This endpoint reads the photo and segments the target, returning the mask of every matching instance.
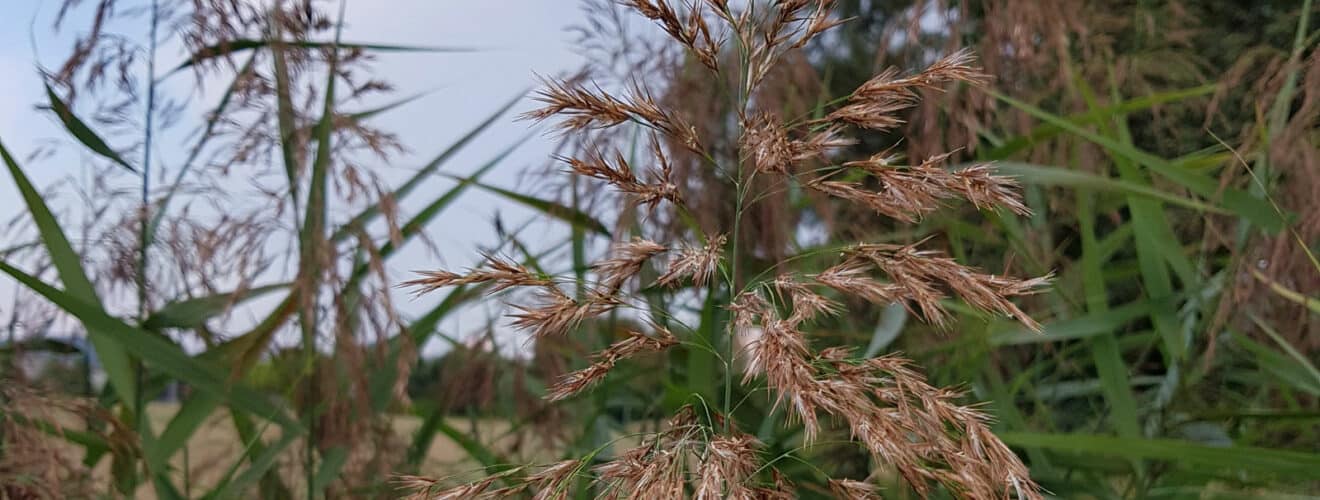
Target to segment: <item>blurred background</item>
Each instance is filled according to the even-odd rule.
[[[0,495],[8,498],[397,497],[394,475],[453,476],[612,451],[616,439],[655,426],[695,397],[725,392],[717,360],[691,351],[638,358],[584,396],[550,405],[546,386],[641,322],[621,311],[585,322],[566,338],[535,341],[508,323],[506,299],[464,287],[418,297],[397,286],[420,270],[462,270],[501,254],[543,273],[584,278],[592,261],[641,225],[677,240],[689,235],[679,214],[641,216],[587,179],[565,174],[557,158],[608,144],[632,151],[649,147],[632,128],[580,138],[517,117],[539,106],[533,91],[550,75],[623,91],[638,82],[704,134],[735,145],[730,114],[695,61],[664,47],[665,35],[655,24],[610,1],[8,0],[0,28],[0,141],[8,174],[0,185]],[[991,83],[926,93],[895,131],[867,135],[847,152],[857,158],[887,150],[917,160],[952,151],[951,164],[989,163],[1022,184],[1029,217],[953,204],[910,225],[791,190],[765,202],[737,233],[752,277],[789,258],[819,272],[818,252],[852,242],[923,242],[993,274],[1055,277],[1049,289],[1018,304],[1045,326],[1042,334],[947,299],[953,318],[943,330],[915,320],[903,306],[856,302],[812,332],[822,346],[854,346],[869,357],[902,351],[938,386],[959,388],[994,417],[994,432],[1017,451],[1049,493],[1062,498],[1309,498],[1320,491],[1320,115],[1320,61],[1312,0],[1007,1],[839,0],[833,8],[842,25],[786,59],[766,78],[775,102],[788,114],[813,116],[887,67],[910,73],[964,47],[977,56]],[[816,471],[880,481],[887,497],[917,497],[855,446],[825,443],[803,450],[800,427],[780,423],[771,399],[748,390],[737,420],[766,444],[765,454],[800,458],[782,469],[809,496],[829,497]],[[735,188],[709,171],[680,163],[676,171],[697,226],[715,229],[729,212]],[[690,286],[649,302],[710,332],[726,331],[728,297]]]

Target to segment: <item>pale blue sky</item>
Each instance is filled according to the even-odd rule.
[[[435,0],[348,0],[344,39],[350,41],[424,45],[463,45],[489,48],[477,54],[382,54],[376,67],[379,76],[397,85],[400,96],[431,89],[441,89],[419,101],[380,117],[376,123],[398,134],[411,153],[377,167],[388,180],[403,178],[520,90],[535,85],[533,73],[554,74],[574,69],[582,62],[571,47],[573,35],[564,29],[582,19],[576,0],[439,1]],[[34,150],[41,140],[66,138],[50,115],[33,110],[43,99],[40,79],[35,78],[33,40],[42,62],[51,67],[70,49],[69,35],[52,35],[50,22],[60,2],[53,0],[7,0],[0,22],[0,139],[20,158]],[[403,279],[415,268],[462,267],[474,262],[476,246],[496,240],[489,222],[497,209],[512,223],[530,214],[489,195],[472,190],[428,231],[442,254],[438,261],[418,245],[410,245],[389,267],[394,278]],[[510,114],[449,163],[448,172],[467,173],[529,131],[529,123],[513,121]],[[539,134],[487,178],[490,183],[506,187],[535,188],[519,184],[521,169],[543,164],[553,145],[553,138]],[[80,173],[79,156],[64,154],[24,166],[36,184],[43,186]],[[0,215],[4,220],[23,208],[7,175],[0,182]],[[5,314],[15,285],[9,278],[0,278],[0,314]],[[563,227],[546,223],[527,237],[548,239],[564,234]],[[417,198],[449,188],[451,184],[439,178],[420,189]],[[158,66],[167,67],[180,61],[184,54],[166,50],[158,58]],[[182,150],[161,146],[164,166],[178,161]],[[467,315],[469,325],[450,324],[458,332],[476,326],[482,314]],[[403,301],[405,313],[422,310],[429,301]],[[514,112],[531,108],[531,102],[523,101]]]

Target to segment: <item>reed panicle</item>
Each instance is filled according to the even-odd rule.
[[[789,423],[801,424],[806,448],[838,424],[882,466],[896,472],[918,494],[929,495],[938,487],[967,498],[1041,498],[1025,466],[988,428],[988,416],[959,402],[963,394],[931,385],[910,362],[896,353],[863,360],[849,347],[814,348],[808,326],[816,319],[840,312],[842,305],[825,294],[835,293],[883,304],[900,303],[938,326],[950,323],[943,301],[954,297],[983,312],[1010,316],[1034,331],[1041,327],[1010,300],[1037,291],[1051,278],[1020,279],[984,273],[916,243],[900,245],[859,242],[845,249],[836,264],[815,272],[795,271],[787,260],[768,267],[780,274],[770,282],[741,276],[739,219],[759,198],[743,196],[757,175],[779,188],[794,184],[910,224],[952,200],[963,199],[980,209],[1028,214],[1015,182],[982,165],[950,170],[943,166],[947,153],[910,166],[885,153],[854,161],[838,161],[839,152],[859,142],[847,133],[852,128],[891,130],[903,123],[899,112],[917,104],[920,90],[939,90],[951,83],[986,84],[970,52],[957,52],[908,77],[889,69],[859,87],[838,106],[811,120],[786,120],[771,111],[773,103],[759,102],[758,84],[782,56],[845,21],[832,16],[832,1],[786,0],[772,3],[770,8],[736,10],[726,2],[713,0],[675,5],[663,0],[628,0],[624,5],[654,22],[688,54],[719,77],[732,75],[742,91],[734,103],[740,135],[735,144],[704,137],[677,112],[666,109],[636,82],[620,98],[588,81],[547,79],[538,97],[543,106],[523,116],[538,121],[556,118],[565,133],[582,134],[631,122],[651,133],[652,175],[644,180],[621,152],[586,151],[583,155],[559,158],[570,173],[605,183],[632,206],[684,214],[684,182],[675,181],[669,161],[673,154],[696,154],[738,186],[739,196],[727,226],[658,242],[640,236],[614,244],[608,256],[590,267],[595,277],[575,298],[553,282],[513,263],[487,256],[488,265],[461,274],[435,270],[404,284],[421,293],[448,286],[489,282],[494,290],[530,290],[534,305],[513,305],[512,324],[537,339],[568,335],[583,321],[627,306],[633,297],[628,282],[638,281],[639,289],[662,292],[687,284],[699,293],[726,292],[728,312],[725,407],[684,407],[659,431],[590,468],[577,461],[558,463],[509,487],[536,490],[538,498],[551,498],[580,475],[603,498],[785,498],[795,493],[755,438],[738,430],[727,393],[739,380],[731,375],[740,356],[744,390],[763,383]],[[569,399],[607,378],[619,364],[642,353],[689,347],[691,331],[666,329],[662,317],[651,317],[652,332],[634,331],[591,357],[586,367],[562,376],[545,394],[551,402]],[[833,478],[824,485],[843,498],[879,498],[878,485],[862,478]],[[432,498],[498,496],[492,477],[438,491]],[[658,266],[656,279],[642,284],[643,269]],[[751,338],[740,352],[733,352],[734,336]],[[814,162],[833,166],[815,169],[799,168]],[[413,479],[413,486],[430,488],[434,485]],[[833,180],[846,172],[854,180]],[[739,42],[726,48],[726,37]],[[668,262],[655,258],[671,252]]]
[[[586,368],[562,376],[547,392],[547,399],[551,401],[559,401],[575,395],[602,380],[615,365],[620,361],[642,352],[664,350],[678,343],[677,337],[663,328],[657,328],[654,336],[636,332],[630,332],[628,337],[611,345],[606,349],[592,356],[594,362]]]

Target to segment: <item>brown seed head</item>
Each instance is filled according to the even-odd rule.
[[[830,480],[829,485],[836,498],[850,500],[880,500],[881,496],[877,493],[875,484],[846,479],[842,480]]]
[[[678,343],[677,338],[666,329],[658,328],[656,332],[650,336],[636,332],[629,332],[629,337],[613,344],[604,350],[593,355],[593,363],[586,368],[563,375],[547,392],[546,399],[550,401],[559,401],[572,396],[601,381],[618,362],[642,352],[654,352],[663,350]]]
[[[541,305],[529,306],[513,305],[520,312],[510,315],[515,320],[511,323],[515,328],[532,330],[534,337],[560,336],[575,328],[585,319],[597,316],[615,308],[620,303],[615,299],[607,295],[592,294],[579,303],[570,297],[557,287],[550,286],[540,288]]]
[[[399,287],[415,287],[414,295],[422,295],[438,289],[453,286],[483,283],[493,283],[490,293],[494,293],[513,287],[538,287],[551,286],[552,282],[535,274],[522,265],[501,256],[486,254],[484,267],[470,269],[467,274],[458,274],[447,271],[419,271],[421,278],[402,282]]]
[[[667,247],[658,243],[640,238],[636,238],[628,242],[617,244],[613,247],[613,256],[597,263],[592,266],[593,270],[600,275],[603,286],[612,291],[618,291],[622,284],[640,272],[645,262],[660,253],[667,251]]]
[[[699,287],[705,286],[713,276],[723,257],[723,247],[727,239],[724,234],[708,238],[708,243],[703,247],[697,247],[685,245],[678,250],[678,256],[670,264],[670,269],[657,279],[656,284],[660,286],[674,286],[681,280],[690,277],[695,285]]]

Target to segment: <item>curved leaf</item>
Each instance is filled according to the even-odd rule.
[[[434,173],[455,154],[490,126],[516,104],[526,92],[522,91],[504,104],[484,120],[453,143],[420,169],[391,194],[396,201],[405,197],[428,177]],[[380,213],[379,203],[374,203],[333,232],[332,240],[338,242],[348,237],[358,228],[364,227],[369,221]]]
[[[45,89],[51,108],[70,134],[90,150],[116,163],[132,172],[137,173],[137,169],[132,166],[108,145],[105,141],[80,119],[74,115],[71,109],[62,101],[48,83]]]
[[[193,328],[203,325],[209,319],[223,312],[236,303],[256,298],[273,291],[289,287],[289,282],[252,288],[241,292],[230,292],[169,303],[149,315],[142,325],[149,330],[158,330],[162,328]]]
[[[104,332],[109,335],[112,341],[156,368],[203,391],[220,396],[237,408],[255,415],[274,420],[292,431],[301,432],[301,426],[285,414],[283,410],[260,394],[243,386],[228,384],[219,370],[209,364],[191,357],[178,346],[159,336],[141,329],[133,327],[70,294],[49,285],[1,260],[0,270],[80,320],[89,331],[94,330]]]
[[[993,163],[993,167],[1000,173],[1014,177],[1023,184],[1084,188],[1100,191],[1109,191],[1142,196],[1160,200],[1193,209],[1218,214],[1227,214],[1227,210],[1199,201],[1179,196],[1148,186],[1120,179],[1111,178],[1080,171],[1034,164],[1006,161]]]
[[[589,230],[609,238],[610,233],[604,224],[582,211],[574,209],[556,202],[540,199],[501,188],[481,183],[471,178],[466,178],[449,174],[438,174],[458,181],[474,185],[482,189],[533,209],[553,218],[559,219],[575,227]]]
[[[8,169],[24,201],[61,281],[64,285],[68,295],[100,312],[103,307],[82,265],[80,256],[73,248],[56,219],[43,199],[1,142],[0,156]],[[112,387],[121,397],[122,401],[134,401],[137,395],[134,372],[128,354],[121,345],[109,337],[108,333],[87,325],[89,339],[97,353]]]
[[[1151,438],[1123,438],[1099,435],[1024,433],[1009,432],[998,435],[1004,442],[1011,445],[1045,448],[1057,451],[1138,459],[1150,459],[1163,460],[1188,466],[1211,469],[1252,471],[1306,479],[1314,478],[1315,471],[1320,470],[1320,454],[1242,446],[1223,447],[1209,446],[1178,440]]]
[[[237,39],[218,44],[205,47],[199,50],[165,76],[205,61],[227,55],[266,47],[276,43],[286,46],[307,49],[328,49],[335,47],[357,49],[380,52],[435,52],[454,53],[473,52],[478,49],[467,47],[411,46],[361,43],[308,41],[292,40],[285,41],[258,39]]]

